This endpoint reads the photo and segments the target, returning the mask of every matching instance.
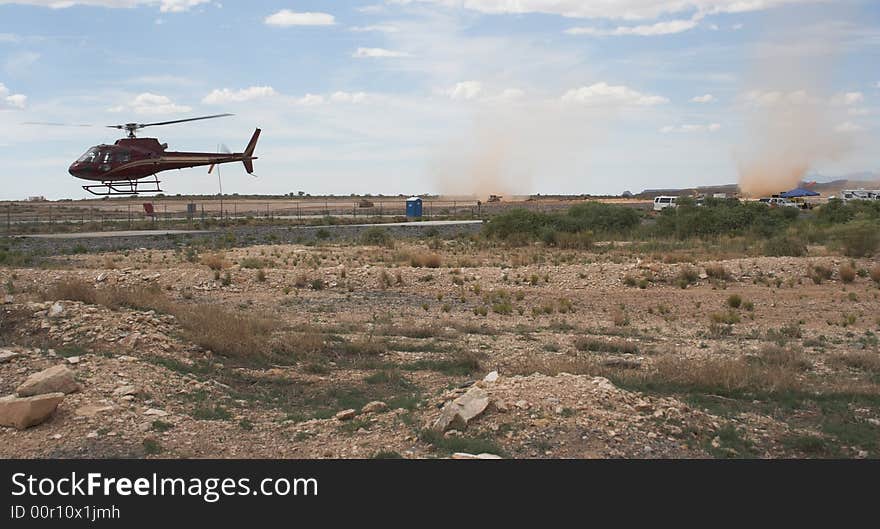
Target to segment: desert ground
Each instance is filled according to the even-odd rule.
[[[26,429],[0,427],[0,457],[321,458],[405,457],[620,458],[832,457],[873,458],[880,456],[880,306],[877,261],[842,257],[820,247],[810,247],[809,257],[738,256],[717,244],[661,248],[648,244],[599,243],[586,251],[552,248],[535,243],[519,247],[498,247],[474,237],[399,239],[376,236],[367,241],[269,245],[221,249],[138,250],[52,257],[37,265],[0,267],[0,281],[7,290],[0,313],[0,395],[12,395],[30,376],[57,365],[73,373],[57,410],[42,423]]]

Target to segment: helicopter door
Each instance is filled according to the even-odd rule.
[[[99,155],[99,168],[98,166],[99,171],[103,172],[110,171],[111,167],[112,152],[108,150],[109,151],[102,151]]]

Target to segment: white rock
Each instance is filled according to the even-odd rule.
[[[57,365],[32,375],[22,384],[15,390],[19,397],[25,397],[51,393],[72,393],[78,391],[80,388],[74,377],[73,371],[63,365]]]
[[[0,350],[0,364],[6,363],[19,355],[19,353],[13,351],[7,350]]]
[[[73,365],[79,364],[81,360],[82,359],[78,356],[70,356],[72,357],[67,357],[67,362]]]
[[[51,393],[35,396],[20,398],[11,395],[0,399],[0,425],[14,427],[21,430],[41,423],[50,417],[65,397],[63,393]]]
[[[145,411],[144,414],[150,416],[164,417],[169,415],[169,413],[163,410],[159,409],[152,408]]]
[[[488,383],[493,383],[497,381],[499,377],[499,373],[496,371],[492,371],[486,375],[483,380]]]
[[[466,453],[460,452],[456,452],[451,457],[452,459],[465,460],[480,460],[503,459],[499,456],[494,454],[486,453],[482,453],[477,455]]]
[[[121,397],[133,395],[137,393],[137,389],[135,386],[128,385],[119,387],[113,391],[113,396]]]
[[[489,396],[484,390],[475,386],[462,395],[445,405],[436,421],[432,424],[432,429],[439,432],[444,432],[451,429],[463,430],[466,429],[468,422],[482,413],[488,407],[489,401]]]
[[[106,406],[96,405],[86,405],[80,407],[75,410],[75,415],[83,417],[93,417],[99,414],[104,412],[113,410],[115,408],[113,406],[105,405]]]
[[[362,413],[371,413],[383,411],[387,408],[387,403],[380,401],[373,401],[364,405],[361,410]]]
[[[336,420],[344,421],[352,419],[357,415],[357,411],[354,409],[346,409],[348,410],[343,410],[337,413],[335,416]]]
[[[56,318],[61,316],[64,312],[64,306],[59,302],[55,302],[49,309],[48,313],[48,317],[52,318]]]

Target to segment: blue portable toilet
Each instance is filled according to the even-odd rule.
[[[421,198],[416,196],[406,199],[406,216],[409,218],[418,218],[422,217],[423,202]]]

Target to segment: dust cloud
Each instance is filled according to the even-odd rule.
[[[471,109],[470,121],[445,144],[436,149],[429,163],[429,171],[436,183],[439,192],[445,195],[472,196],[485,201],[489,195],[520,196],[538,192],[548,192],[548,182],[566,175],[581,174],[582,181],[577,183],[580,188],[589,189],[589,172],[587,168],[596,120],[553,102],[539,101],[508,104],[487,104]]]
[[[828,27],[812,26],[806,21],[789,21],[775,25],[772,38],[754,48],[751,72],[747,75],[742,105],[747,140],[735,150],[740,189],[744,195],[754,197],[776,194],[797,187],[808,173],[820,163],[839,160],[847,154],[852,145],[852,135],[837,129],[838,111],[832,103],[831,83],[840,47],[839,34]]]

